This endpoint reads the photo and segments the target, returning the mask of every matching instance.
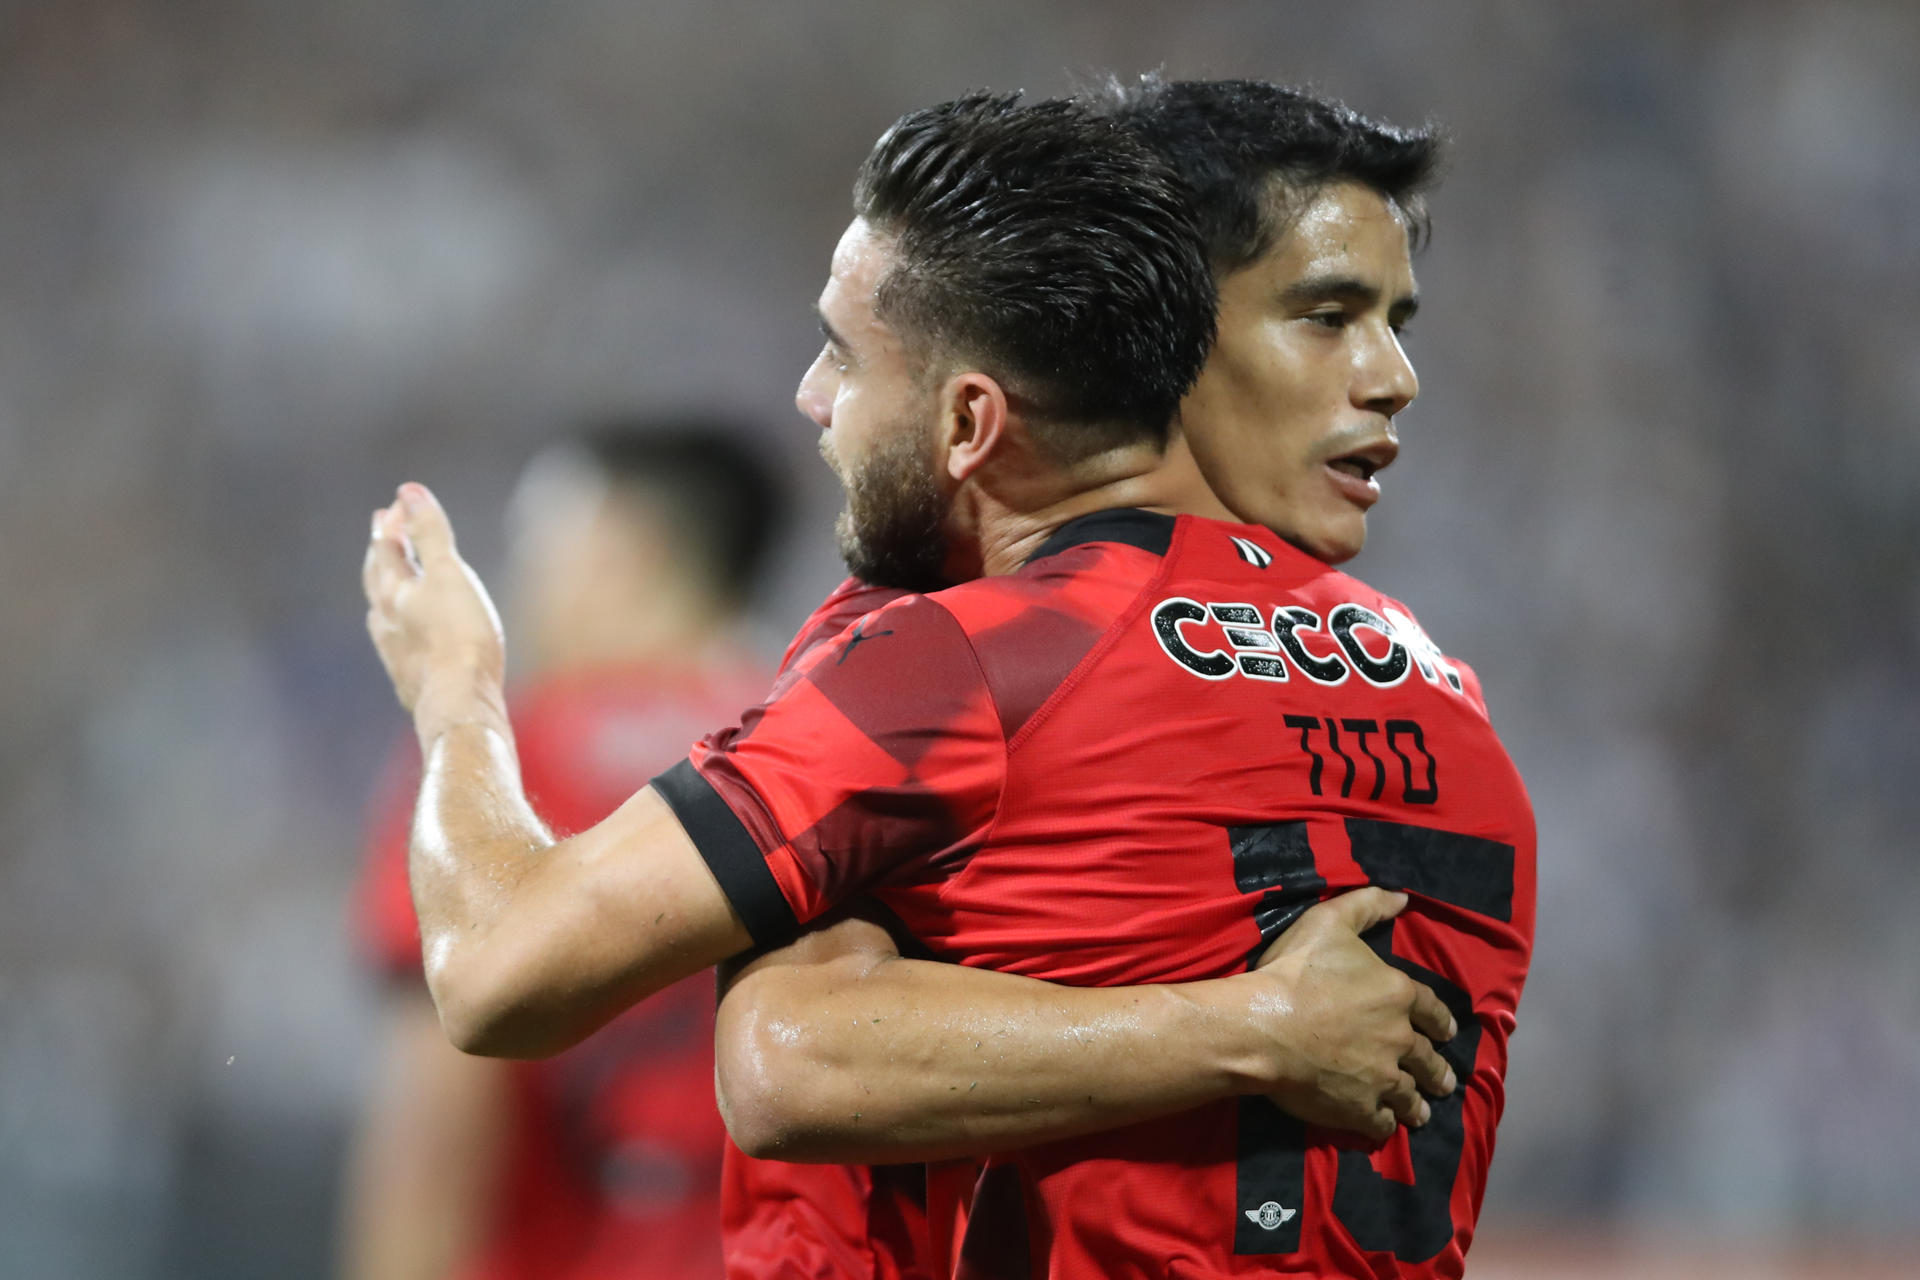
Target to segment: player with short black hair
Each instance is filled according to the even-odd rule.
[[[905,115],[883,134],[862,164],[854,184],[855,217],[893,238],[895,261],[875,290],[874,314],[898,334],[915,361],[964,359],[995,368],[1057,460],[1067,463],[1141,435],[1164,439],[1172,413],[1198,374],[1213,331],[1214,281],[1195,251],[1194,210],[1179,180],[1126,124],[1064,99],[1021,104],[1020,95],[980,93]]]
[[[1438,176],[1443,139],[1435,127],[1402,128],[1364,115],[1338,102],[1274,83],[1248,79],[1170,81],[1152,73],[1129,85],[1115,80],[1099,95],[1119,119],[1176,167],[1189,189],[1189,197],[1217,277],[1224,278],[1262,258],[1286,232],[1291,218],[1304,202],[1331,185],[1351,182],[1379,193],[1406,223],[1412,249],[1420,247],[1431,231],[1424,196]]]
[[[457,557],[443,513],[424,487],[408,484],[377,520],[364,567],[371,633],[425,747],[426,774],[415,831],[414,885],[430,982],[450,1034],[475,1051],[536,1053],[568,1043],[660,984],[742,950],[750,937],[675,817],[651,792],[642,792],[604,824],[556,843],[519,796],[497,685],[503,652],[492,607]],[[964,348],[941,348],[910,364],[909,343],[878,319],[878,286],[901,261],[895,236],[858,217],[843,236],[821,306],[829,347],[811,371],[832,419],[830,451],[843,476],[860,470],[877,450],[933,424],[936,488],[954,534],[943,568],[950,578],[1005,572],[1066,518],[1139,493],[1160,459],[1165,424],[1152,422],[1202,364],[1212,324],[1210,275],[1192,220],[1157,197],[1149,235],[1113,235],[1094,219],[1079,234],[1101,252],[1078,255],[1088,312],[1127,306],[1141,280],[1158,279],[1167,297],[1128,327],[1087,323],[1058,334],[1060,368],[1116,370],[1136,361],[1173,374],[1122,378],[1100,409],[1138,428],[1131,442],[1064,465],[1038,440],[1051,425]],[[1117,210],[1139,205],[1140,194],[1178,187],[1164,161],[1111,125],[1088,133],[1089,109],[997,105],[988,129],[968,110],[922,117],[950,153],[941,163],[1029,175],[1035,134],[1052,128],[1077,145],[1107,138],[1095,158],[1061,145],[1047,153],[1080,173],[1083,200]],[[602,929],[582,930],[580,912],[605,926],[637,909],[598,875],[642,874],[643,896],[667,903],[609,945]],[[1015,202],[1024,215],[1069,240],[1077,235],[1045,202]],[[614,848],[648,850],[645,858],[615,857]],[[535,859],[507,853],[509,848],[547,850]],[[592,903],[573,895],[590,883]],[[1019,220],[995,233],[1014,236]]]
[[[1200,371],[1213,330],[1214,288],[1179,177],[1131,131],[1079,102],[1020,103],[1018,95],[974,94],[902,116],[874,145],[854,181],[854,221],[841,251],[858,252],[866,241],[886,241],[885,271],[872,281],[872,318],[890,334],[889,358],[897,360],[916,393],[893,411],[925,412],[924,398],[967,361],[992,370],[1029,429],[1026,439],[1052,465],[1095,464],[1103,451],[1162,447],[1173,411]],[[977,566],[949,563],[944,498],[929,466],[928,442],[913,434],[887,433],[863,441],[860,455],[826,451],[849,495],[836,534],[849,571],[868,584],[929,591],[978,572]],[[851,339],[821,315],[827,353],[843,361]]]
[[[1199,384],[1181,407],[1186,443],[1214,493],[1241,519],[1264,525],[1319,559],[1340,564],[1365,546],[1367,510],[1378,497],[1376,475],[1398,456],[1392,416],[1417,393],[1417,380],[1398,346],[1398,334],[1419,308],[1410,265],[1382,276],[1355,247],[1368,232],[1406,261],[1427,235],[1424,193],[1437,175],[1441,144],[1437,129],[1400,129],[1304,92],[1256,81],[1166,81],[1147,76],[1132,88],[1111,88],[1103,96],[1110,108],[1171,160],[1189,187],[1219,283],[1219,336]],[[1359,358],[1399,365],[1393,377],[1372,389],[1386,415],[1384,428],[1339,422],[1346,406],[1315,388],[1339,388],[1343,366]]]

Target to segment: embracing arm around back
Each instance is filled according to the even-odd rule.
[[[640,999],[745,948],[750,936],[672,812],[649,787],[595,827],[556,841],[526,802],[502,692],[504,657],[498,617],[477,578],[458,556],[446,516],[428,490],[409,483],[393,505],[376,514],[363,569],[370,633],[420,739],[424,770],[408,865],[429,988],[448,1036],[465,1052],[512,1057],[544,1056],[570,1046]]]
[[[1424,1124],[1429,1106],[1420,1095],[1445,1096],[1456,1083],[1432,1045],[1453,1035],[1452,1017],[1433,993],[1379,960],[1359,934],[1400,912],[1406,897],[1370,887],[1339,896],[1304,913],[1251,972],[1217,980],[1120,988],[1075,988],[1009,974],[903,957],[886,929],[858,916],[816,929],[788,947],[749,962],[727,980],[717,1022],[717,1085],[729,1130],[748,1154],[804,1162],[888,1162],[983,1154],[1108,1129],[1241,1094],[1264,1094],[1298,1118],[1384,1140],[1399,1123]]]

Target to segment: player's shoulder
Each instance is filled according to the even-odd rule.
[[[819,645],[839,635],[868,614],[908,594],[901,589],[876,585],[851,576],[841,582],[802,623],[781,659],[780,670],[787,671]]]
[[[1068,521],[1050,533],[1014,572],[973,580],[935,593],[930,597],[950,612],[976,642],[1003,644],[1013,637],[1031,638],[1032,629],[1058,630],[1063,618],[1074,619],[1074,631],[1107,626],[1159,571],[1176,531],[1176,517],[1130,508],[1102,510]]]
[[[1011,739],[1139,604],[1148,585],[1158,577],[1177,524],[1173,517],[1131,509],[1100,511],[1065,523],[1046,537],[1015,572],[970,581],[919,598],[903,600],[874,616],[877,623],[894,610],[940,608],[964,637],[990,693],[1006,736]]]
[[[1401,599],[1383,592],[1353,574],[1329,568],[1325,580],[1329,598],[1338,597],[1340,601],[1365,609],[1388,622],[1387,634],[1404,642],[1417,651],[1434,656],[1445,656],[1449,664],[1477,687],[1477,678],[1460,658],[1444,650],[1429,634],[1412,606]]]
[[[1340,652],[1355,664],[1395,671],[1403,665],[1397,649],[1419,669],[1443,671],[1447,683],[1485,709],[1478,678],[1468,665],[1441,648],[1406,602],[1295,547],[1265,528],[1186,516],[1173,552],[1176,562],[1160,594],[1223,623],[1287,625],[1288,635],[1320,632],[1336,641]]]
[[[956,658],[964,661],[969,645],[967,634],[937,594],[891,591],[867,599],[874,606],[834,620],[841,624],[830,631],[823,625],[794,658],[775,686],[775,696],[802,680],[818,684],[829,669],[869,680],[890,672],[889,678],[950,668]]]
[[[984,683],[1006,735],[1012,736],[1138,599],[1157,571],[1175,530],[1174,517],[1130,509],[1099,512],[1070,521],[1050,533],[1015,572],[972,580],[928,593],[894,593],[876,598],[850,580],[835,594],[849,605],[869,600],[879,606],[858,614],[837,631],[816,637],[796,659],[774,693],[790,692],[800,684],[841,686],[852,680],[867,688],[884,688],[905,702],[924,702],[952,683]]]

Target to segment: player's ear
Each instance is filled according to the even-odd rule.
[[[1007,394],[995,379],[978,371],[966,371],[948,378],[941,391],[943,450],[946,472],[955,483],[963,483],[983,466],[994,453],[1006,445],[1009,410]]]

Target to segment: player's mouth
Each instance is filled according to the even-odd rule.
[[[1382,438],[1328,459],[1324,465],[1335,488],[1343,497],[1364,509],[1369,508],[1379,499],[1380,491],[1375,475],[1392,463],[1397,456],[1398,444],[1390,438]]]

